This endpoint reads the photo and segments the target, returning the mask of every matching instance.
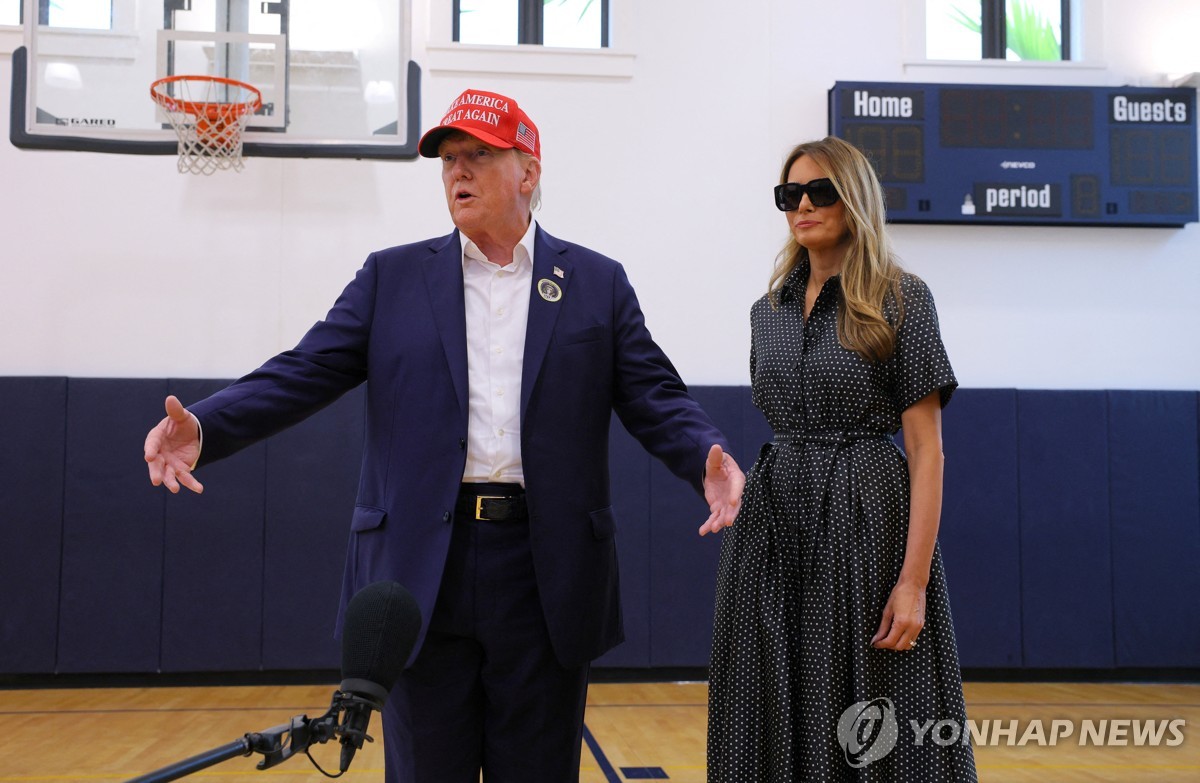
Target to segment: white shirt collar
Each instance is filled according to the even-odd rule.
[[[527,230],[515,248],[513,254],[513,263],[518,267],[527,260],[531,268],[533,263],[536,231],[536,221],[531,217]],[[464,268],[468,259],[479,261],[488,264],[492,264],[472,239],[460,230],[459,232]]]

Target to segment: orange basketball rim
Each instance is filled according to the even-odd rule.
[[[220,169],[242,169],[242,134],[250,117],[262,107],[262,93],[251,85],[229,78],[206,75],[178,75],[162,78],[152,83],[150,89],[152,98],[164,112],[179,137],[179,171],[208,174]]]

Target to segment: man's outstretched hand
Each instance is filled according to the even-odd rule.
[[[746,479],[744,474],[731,455],[725,453],[720,445],[713,445],[707,457],[703,486],[711,515],[699,529],[700,535],[718,531],[733,524],[740,509],[741,498]]]
[[[197,493],[203,492],[203,485],[192,476],[191,470],[200,454],[200,433],[198,421],[189,413],[175,396],[171,395],[165,401],[166,416],[149,432],[145,441],[144,456],[148,466],[151,483],[155,486],[165,485],[172,493],[178,493],[181,485]]]

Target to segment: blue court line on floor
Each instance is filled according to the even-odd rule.
[[[670,778],[661,767],[622,767],[621,772],[627,780],[668,779]]]
[[[592,734],[586,725],[583,726],[583,738],[593,755],[600,769],[609,783],[621,783],[621,778],[608,760]]]

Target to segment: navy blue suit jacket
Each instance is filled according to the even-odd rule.
[[[295,346],[215,395],[189,406],[203,426],[202,465],[230,454],[305,418],[368,378],[366,438],[343,585],[342,608],[358,589],[381,578],[399,581],[413,593],[428,626],[449,546],[454,505],[465,466],[468,413],[466,326],[461,248],[457,231],[447,236],[373,253],[325,317]],[[537,585],[556,657],[570,667],[595,658],[623,639],[608,467],[608,435],[612,410],[646,449],[701,492],[705,458],[710,445],[728,443],[687,392],[671,363],[651,338],[632,288],[620,264],[585,248],[556,239],[537,228],[521,390],[521,446]],[[536,292],[538,280],[553,280],[562,290],[561,300],[550,302]]]

